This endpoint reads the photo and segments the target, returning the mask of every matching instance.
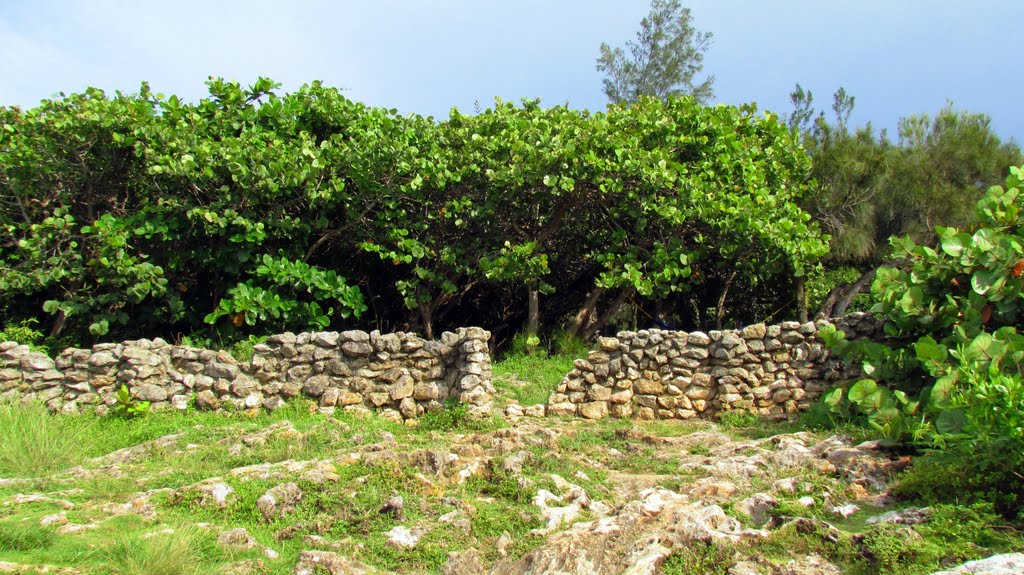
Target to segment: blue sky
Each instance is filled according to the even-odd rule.
[[[155,91],[195,100],[205,94],[204,80],[212,74],[248,84],[262,74],[282,82],[286,91],[316,79],[345,89],[348,97],[374,105],[444,118],[452,106],[471,112],[476,101],[487,107],[495,98],[539,97],[548,104],[568,102],[575,108],[601,109],[607,104],[594,63],[602,40],[617,46],[632,38],[650,4],[645,0],[508,0],[248,1],[2,0],[0,8],[0,105],[30,106],[58,92],[77,92],[90,85],[109,90],[136,91],[141,80],[148,80]],[[950,101],[959,109],[988,114],[998,135],[1024,143],[1024,116],[1018,110],[1023,83],[1018,69],[1020,26],[1024,19],[1024,0],[685,0],[699,29],[715,34],[704,68],[716,76],[716,102],[735,104],[755,102],[762,108],[788,114],[788,95],[798,81],[814,92],[818,106],[828,108],[833,91],[841,85],[857,98],[853,124],[871,123],[894,133],[898,117],[922,113],[933,114]]]

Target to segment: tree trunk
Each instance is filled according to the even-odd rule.
[[[727,279],[718,299],[718,304],[716,308],[716,329],[721,331],[725,312],[725,304],[727,297],[728,291],[738,272],[734,270]]]
[[[839,299],[849,284],[840,284],[831,290],[815,315],[815,319],[828,319],[832,317],[833,311]]]
[[[589,293],[583,305],[575,316],[572,323],[569,328],[569,332],[572,337],[581,337],[595,311],[598,301],[605,291],[605,288],[595,287]]]
[[[599,331],[621,307],[636,291],[634,287],[630,287],[623,290],[619,295],[605,311],[594,324],[586,328],[583,335],[584,339],[588,341],[592,339]]]
[[[528,289],[528,314],[527,331],[529,336],[534,337],[538,335],[539,331],[539,292],[535,285],[531,285]]]
[[[421,322],[424,332],[424,338],[428,340],[434,340],[433,327],[433,310],[431,304],[419,303],[419,309],[421,318]]]
[[[48,336],[55,339],[59,337],[63,330],[65,326],[66,322],[66,315],[64,311],[60,310],[57,315],[52,326],[50,332]]]
[[[849,288],[844,296],[839,302],[836,307],[834,313],[835,317],[840,317],[846,313],[846,311],[851,304],[854,297],[862,291],[872,282],[877,272],[877,268],[875,268],[863,273],[861,277]]]
[[[798,320],[802,323],[807,322],[809,318],[808,315],[808,308],[806,299],[805,276],[800,276],[795,278],[795,284]]]

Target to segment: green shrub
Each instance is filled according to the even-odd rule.
[[[31,350],[44,353],[48,351],[44,343],[44,334],[34,327],[39,323],[33,318],[21,321],[18,325],[7,325],[0,332],[0,342],[12,341],[29,346]]]
[[[979,502],[971,505],[935,504],[931,506],[931,515],[928,521],[917,528],[924,536],[940,541],[948,550],[955,551],[957,562],[981,557],[981,549],[997,549],[1020,548],[1024,535],[1012,529],[1008,529],[1001,517],[997,515],[991,503]]]
[[[255,345],[262,343],[266,341],[266,336],[257,337],[251,335],[246,339],[237,341],[233,345],[230,350],[232,357],[241,363],[246,363],[250,361],[254,354],[254,349]]]
[[[748,411],[724,411],[719,414],[718,418],[720,423],[725,426],[740,428],[753,427],[759,424],[760,420],[758,416]]]
[[[875,573],[891,573],[902,571],[901,567],[915,563],[920,555],[918,543],[914,540],[918,538],[909,527],[891,524],[881,524],[872,527],[864,534],[859,544],[859,550],[863,558],[867,560]]]
[[[129,389],[126,385],[121,385],[116,394],[116,402],[112,407],[111,414],[115,416],[129,419],[139,417],[149,412],[150,406],[150,402],[146,401],[141,401],[131,396]]]
[[[935,450],[915,459],[912,465],[900,478],[893,488],[893,495],[899,499],[918,501],[928,504],[947,504],[970,505],[986,503],[1003,516],[1011,518],[1021,517],[1024,504],[1024,442],[1012,442],[1008,440],[994,440],[989,442],[964,442],[948,446],[943,450]]]
[[[89,452],[91,441],[89,436],[90,420],[77,416],[51,415],[43,404],[35,403],[28,404],[0,402],[0,474],[8,476],[37,477],[45,476],[74,465],[85,458]]]
[[[420,427],[425,430],[432,431],[453,431],[466,428],[470,424],[467,405],[458,401],[459,400],[449,399],[445,403],[443,408],[425,413],[420,419]]]
[[[695,541],[685,547],[674,551],[672,555],[667,558],[661,566],[659,572],[665,575],[688,575],[692,574],[713,575],[727,575],[729,568],[735,561],[733,557],[733,549],[729,546],[722,546],[709,542]]]
[[[541,346],[541,341],[539,337],[535,335],[531,335],[524,331],[516,334],[512,340],[510,354],[518,355],[546,357],[548,352]]]

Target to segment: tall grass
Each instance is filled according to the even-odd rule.
[[[15,551],[32,551],[49,547],[52,543],[55,536],[54,528],[41,526],[35,521],[29,521],[7,520],[0,523],[0,549]]]
[[[84,460],[90,449],[89,429],[93,420],[72,416],[51,415],[43,404],[33,403],[25,404],[0,401],[0,476],[15,477],[44,477],[72,466]]]
[[[102,550],[101,554],[112,573],[119,575],[191,575],[209,571],[201,570],[201,566],[218,554],[210,537],[194,526],[177,527],[172,533],[159,533],[152,536],[132,536],[118,540]]]

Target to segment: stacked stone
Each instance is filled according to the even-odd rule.
[[[486,417],[492,413],[492,399],[495,392],[492,382],[492,372],[488,344],[490,333],[480,328],[461,328],[454,334],[453,345],[458,347],[457,364],[452,372],[457,381],[452,381],[452,389],[456,391],[460,402],[467,405],[467,411],[470,417]]]
[[[55,369],[55,362],[44,354],[30,351],[29,347],[12,342],[2,342],[0,346],[0,399],[9,399],[21,397],[42,401],[48,404],[59,405],[62,388],[63,375]]]
[[[44,354],[30,352],[29,347],[10,342],[0,344],[0,398],[32,398],[42,400],[53,410],[75,411],[93,405],[102,413],[117,401],[117,390],[124,384],[135,399],[150,402],[153,408],[187,409],[191,396],[199,409],[276,409],[289,398],[304,395],[315,399],[323,409],[377,410],[396,420],[408,420],[440,407],[449,397],[467,404],[471,416],[489,415],[494,391],[487,342],[490,333],[476,327],[443,334],[440,341],[427,341],[412,334],[352,331],[276,335],[256,347],[251,362],[239,363],[227,353],[168,344],[160,339],[95,345],[91,350],[67,349],[54,362]]]
[[[609,416],[648,419],[686,419],[734,410],[741,410],[764,415],[781,415],[806,409],[833,381],[850,377],[851,371],[832,358],[816,333],[824,322],[785,322],[779,325],[756,324],[739,330],[692,332],[648,330],[621,332],[615,337],[602,337],[586,359],[576,360],[573,368],[549,399],[546,413],[600,419]],[[868,314],[853,314],[836,322],[851,337],[881,338],[881,321]]]

